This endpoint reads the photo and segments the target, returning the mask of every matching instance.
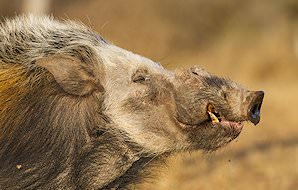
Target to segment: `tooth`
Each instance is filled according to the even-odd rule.
[[[219,120],[212,112],[208,111],[208,113],[212,121],[212,123],[219,123]]]

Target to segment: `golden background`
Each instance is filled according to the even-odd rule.
[[[265,94],[260,125],[255,127],[247,123],[239,138],[228,146],[217,152],[206,155],[199,152],[173,155],[154,177],[137,186],[136,189],[151,190],[252,190],[298,190],[298,61],[298,0],[187,0],[91,0],[48,0],[0,0],[0,20],[25,12],[44,12],[53,15],[57,18],[79,20],[91,27],[111,42],[121,47],[143,55],[163,64],[166,68],[177,69],[197,64],[217,75],[230,78],[253,90],[264,90]]]

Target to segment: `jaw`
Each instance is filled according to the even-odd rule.
[[[210,122],[212,121],[206,121],[198,125],[193,125],[185,124],[181,122],[177,121],[180,128],[185,132],[188,137],[189,146],[191,150],[199,150],[197,149],[203,150],[208,152],[210,151],[214,151],[226,145],[230,142],[237,138],[240,134],[244,125],[240,122],[235,122],[222,120],[222,121],[215,123]]]
[[[233,140],[239,136],[242,130],[243,126],[242,122],[246,120],[241,117],[234,114],[233,120],[229,115],[230,110],[225,110],[221,109],[217,110],[213,104],[209,103],[206,106],[206,111],[204,112],[199,111],[187,113],[188,112],[180,112],[178,109],[176,113],[177,117],[176,118],[177,126],[183,130],[185,135],[188,137],[188,142],[190,149],[199,149],[207,151],[213,151],[221,147],[226,145]]]

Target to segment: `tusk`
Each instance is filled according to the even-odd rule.
[[[212,121],[212,123],[219,123],[220,121],[219,120],[212,112],[208,111],[208,113]]]

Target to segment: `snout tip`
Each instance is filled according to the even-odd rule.
[[[255,91],[257,92],[253,92],[251,96],[252,96],[252,100],[249,107],[248,112],[248,119],[255,125],[256,125],[260,122],[260,118],[261,108],[264,96],[264,91]]]

